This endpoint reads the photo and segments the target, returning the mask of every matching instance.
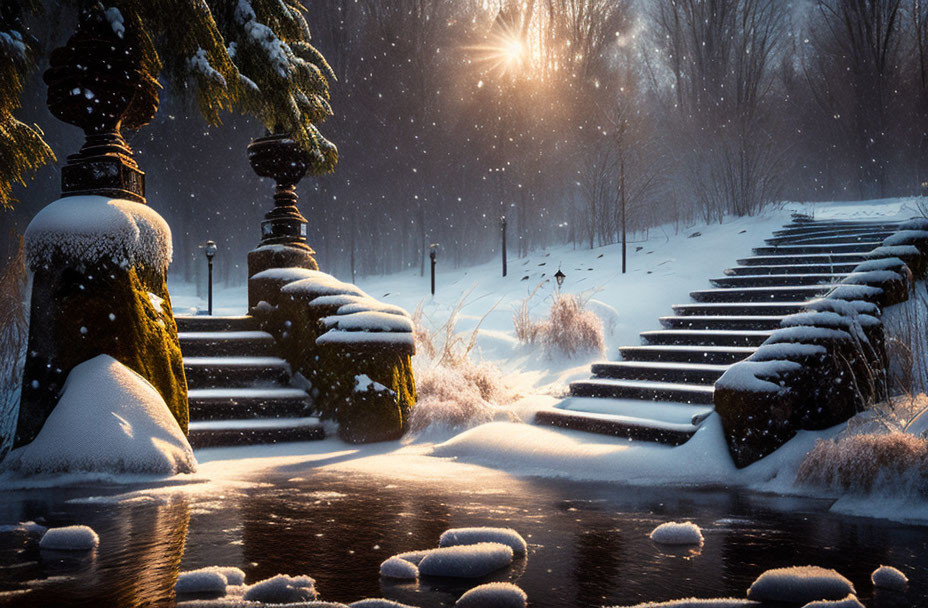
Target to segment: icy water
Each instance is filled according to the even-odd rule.
[[[514,479],[504,474],[447,482],[392,481],[354,473],[302,472],[300,477],[284,476],[219,491],[175,493],[166,498],[140,497],[125,503],[85,497],[102,495],[99,487],[62,490],[4,491],[0,508],[0,525],[41,518],[51,525],[88,524],[99,533],[102,542],[94,555],[82,558],[39,551],[37,539],[22,532],[0,531],[0,606],[173,606],[173,586],[179,571],[210,565],[239,566],[251,583],[279,573],[314,576],[322,600],[349,602],[367,597],[385,597],[422,607],[451,606],[460,594],[479,582],[422,578],[417,584],[388,584],[379,578],[379,563],[396,552],[436,546],[440,533],[451,527],[488,525],[512,526],[529,541],[529,555],[489,580],[514,581],[528,593],[531,607],[590,607],[689,597],[743,596],[748,585],[764,569],[808,563],[834,568],[852,580],[865,603],[872,608],[928,605],[928,528],[827,514],[828,501],[762,496],[736,491],[626,488],[614,485]],[[705,542],[701,550],[666,551],[647,537],[656,524],[688,518],[703,527]],[[874,595],[868,574],[881,563],[897,566],[911,578],[910,589],[905,597]]]

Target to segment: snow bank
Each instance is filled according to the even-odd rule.
[[[866,608],[853,594],[850,594],[842,599],[833,601],[825,600],[815,601],[805,604],[802,608]]]
[[[483,543],[497,543],[509,546],[515,555],[524,556],[527,551],[527,543],[518,532],[511,528],[483,527],[471,527],[469,528],[459,528],[446,530],[441,536],[439,542],[440,547],[445,547]]]
[[[210,568],[204,568],[198,570],[183,572],[179,575],[175,587],[176,594],[194,594],[198,593],[224,595],[228,583],[227,579],[222,573]]]
[[[748,599],[759,601],[802,603],[821,600],[841,600],[856,592],[852,583],[836,571],[815,566],[796,566],[769,570],[760,575],[748,589]]]
[[[350,608],[417,608],[412,606],[383,598],[369,598],[354,602],[349,605]]]
[[[40,549],[75,551],[87,551],[96,548],[99,544],[99,537],[93,529],[87,526],[76,525],[50,529],[46,531],[39,543]]]
[[[651,532],[650,539],[655,542],[663,544],[680,545],[701,544],[704,540],[699,526],[691,522],[687,521],[682,523],[674,522],[667,522],[660,525]]]
[[[871,580],[874,587],[896,591],[903,591],[907,588],[908,582],[906,575],[899,570],[893,567],[882,565],[871,574]]]
[[[633,605],[624,608],[742,608],[746,606],[759,606],[756,602],[750,600],[730,598],[708,599],[686,598],[687,599],[674,600],[666,602],[654,603],[644,603]],[[615,608],[623,608],[616,606]]]
[[[496,582],[482,585],[472,588],[461,596],[454,605],[459,608],[525,608],[527,601],[527,595],[522,589],[513,584]]]
[[[273,577],[257,583],[249,587],[243,596],[245,600],[277,604],[283,604],[315,600],[318,596],[314,586],[315,580],[307,576],[292,577],[288,575],[280,574]]]
[[[196,461],[187,440],[160,394],[148,381],[108,355],[100,355],[74,367],[66,380],[61,398],[34,441],[9,453],[3,464],[4,468],[23,474],[70,472],[96,472],[171,475],[196,471]]]
[[[318,271],[306,270],[307,277],[290,283],[282,288],[281,292],[286,295],[301,295],[318,296],[347,294],[366,298],[370,298],[367,294],[355,285],[343,282],[328,274]],[[263,273],[260,273],[251,278],[261,278]]]
[[[416,580],[420,574],[416,563],[398,556],[393,556],[384,561],[380,567],[380,575],[385,578],[401,580]]]
[[[767,378],[774,379],[784,373],[793,372],[798,372],[802,369],[802,365],[796,362],[784,360],[776,360],[755,361],[748,359],[728,368],[718,381],[718,385],[734,390],[754,392],[779,392],[789,390],[779,384],[763,379]]]
[[[255,274],[250,278],[277,280],[287,282],[293,282],[305,279],[311,279],[322,273],[301,267],[284,267],[282,268],[271,268]]]
[[[478,578],[510,565],[513,559],[513,551],[509,546],[497,543],[477,543],[479,544],[457,546],[434,549],[428,552],[418,565],[421,575],[462,578]]]
[[[61,258],[76,263],[94,264],[103,261],[111,261],[123,265],[144,265],[162,271],[166,270],[172,258],[172,244],[170,228],[163,218],[153,209],[145,204],[101,196],[89,195],[62,198],[43,208],[30,223],[25,234],[26,255],[30,268],[36,270]]]

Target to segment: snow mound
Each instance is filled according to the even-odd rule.
[[[487,542],[508,545],[515,555],[525,555],[527,551],[527,543],[519,533],[513,529],[509,528],[483,527],[472,527],[470,528],[463,528],[449,529],[441,535],[439,543],[440,547],[446,547],[464,545],[470,545]]]
[[[245,600],[277,604],[282,604],[309,601],[317,599],[317,593],[314,586],[315,580],[307,576],[292,577],[288,575],[280,574],[250,586],[243,596]]]
[[[428,555],[432,550],[428,549],[429,550],[420,550],[404,552],[393,556],[418,566],[427,554]]]
[[[824,600],[814,601],[804,605],[803,608],[866,608],[853,594],[850,594],[843,599],[834,601]]]
[[[350,604],[350,608],[415,608],[415,607],[405,604],[400,603],[395,601],[381,598],[370,598],[357,601]]]
[[[748,589],[748,598],[754,600],[799,603],[822,600],[841,600],[856,592],[852,583],[836,571],[815,566],[796,566],[769,570],[760,575]]]
[[[167,475],[196,471],[196,461],[189,443],[159,393],[148,381],[108,355],[100,355],[74,367],[66,380],[61,398],[36,438],[30,443],[10,452],[4,462],[4,468],[24,474],[71,472],[75,471]]]
[[[903,591],[907,588],[908,582],[906,575],[899,570],[893,567],[882,565],[871,574],[871,580],[874,587],[884,589],[895,591]]]
[[[404,580],[413,580],[418,578],[419,572],[417,564],[397,556],[393,556],[384,561],[380,567],[380,575],[385,578]]]
[[[226,577],[215,569],[209,568],[205,568],[197,570],[183,572],[179,575],[175,587],[176,594],[188,594],[205,593],[225,595],[228,582]]]
[[[700,544],[704,541],[700,528],[696,524],[687,521],[682,523],[674,522],[667,522],[660,525],[651,532],[650,539],[657,543],[672,545],[683,545]]]
[[[459,608],[525,608],[527,601],[527,595],[523,590],[514,584],[497,582],[482,585],[472,588],[461,596],[454,605]]]
[[[94,195],[62,198],[43,208],[30,223],[25,234],[26,255],[30,268],[36,270],[61,258],[73,262],[92,264],[108,260],[126,266],[140,264],[162,271],[166,270],[172,258],[172,240],[169,226],[157,212],[146,204]]]
[[[477,543],[479,544],[448,547],[431,550],[419,563],[419,570],[422,575],[461,578],[478,578],[487,575],[511,564],[513,557],[513,551],[509,546],[497,543]]]
[[[281,292],[286,295],[306,295],[312,297],[347,294],[369,299],[369,295],[353,284],[343,282],[328,274],[319,271],[305,270],[306,277],[290,283],[282,288]],[[252,278],[261,278],[264,273],[259,273]]]
[[[643,603],[625,608],[741,608],[747,606],[759,606],[756,602],[750,600],[730,598],[708,599],[687,598],[685,599],[675,600],[657,603]]]
[[[40,549],[74,551],[87,551],[96,548],[99,544],[99,537],[92,528],[82,525],[76,525],[50,529],[46,531],[39,543]]]
[[[321,320],[325,327],[349,331],[388,332],[411,332],[415,330],[411,318],[385,312],[371,311],[362,311],[348,314],[339,314],[325,317]]]

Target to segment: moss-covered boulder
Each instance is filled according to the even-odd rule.
[[[14,446],[26,445],[37,435],[57,402],[68,373],[78,364],[102,354],[109,355],[144,377],[158,390],[185,434],[188,426],[187,389],[178,337],[166,283],[167,266],[171,256],[170,231],[158,214],[144,204],[98,196],[64,197],[40,211],[26,232],[27,255],[33,275],[28,351],[25,366],[20,409]]]

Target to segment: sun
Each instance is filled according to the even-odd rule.
[[[527,44],[514,32],[504,31],[491,36],[487,39],[485,44],[468,48],[475,53],[475,60],[486,65],[490,72],[495,72],[501,75],[514,75],[523,68],[527,58]]]

